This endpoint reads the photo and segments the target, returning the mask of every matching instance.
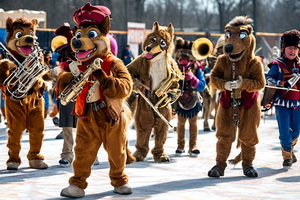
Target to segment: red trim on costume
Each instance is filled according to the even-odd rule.
[[[255,92],[250,92],[250,93],[244,90],[243,90],[241,94],[242,104],[245,109],[250,109],[255,102],[257,101],[259,93],[257,91]],[[220,101],[221,105],[227,110],[230,108],[231,104],[231,92],[229,91],[223,91],[221,92]]]
[[[93,85],[89,82],[87,82],[84,86],[83,90],[82,91],[78,96],[75,103],[74,110],[73,114],[80,118],[86,118],[86,99],[87,93],[90,88]],[[101,67],[102,69],[106,74],[108,77],[110,74],[111,64],[115,58],[115,56],[113,55],[108,55],[108,56],[104,58],[102,64],[101,62]],[[85,71],[88,64],[92,63],[92,62],[94,59],[86,62],[82,65],[78,65],[78,67],[81,71]],[[102,87],[99,87],[99,91],[101,100],[104,101],[105,101],[105,97],[101,88]],[[88,78],[91,79],[92,75]]]

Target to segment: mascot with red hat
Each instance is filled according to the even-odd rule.
[[[122,194],[131,194],[132,190],[128,183],[128,178],[124,171],[126,163],[126,132],[128,123],[131,115],[124,103],[126,98],[131,94],[132,88],[132,79],[122,61],[114,56],[111,52],[110,47],[110,42],[107,36],[110,28],[110,11],[107,7],[101,6],[93,6],[89,3],[76,10],[73,16],[76,26],[73,28],[74,36],[71,41],[71,47],[75,55],[76,60],[70,64],[71,68],[76,66],[78,74],[69,72],[65,72],[60,75],[58,79],[58,87],[61,103],[67,104],[70,101],[76,101],[73,112],[78,117],[76,137],[75,156],[73,163],[74,176],[69,179],[69,186],[61,191],[61,196],[77,198],[85,196],[85,189],[88,184],[86,180],[90,175],[93,163],[96,158],[98,150],[102,144],[107,152],[110,167],[109,176],[115,193]]]

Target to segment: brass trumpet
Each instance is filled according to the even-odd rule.
[[[202,60],[205,59],[213,53],[213,45],[211,41],[209,39],[205,38],[197,38],[199,39],[195,40],[192,46],[192,53],[194,57],[198,60]]]

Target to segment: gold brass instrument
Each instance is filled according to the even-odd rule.
[[[88,80],[89,76],[95,71],[99,69],[101,69],[101,63],[104,61],[100,58],[96,58],[89,66],[86,71],[83,72],[78,75],[79,76],[74,77],[74,79],[62,92],[59,96],[58,98],[60,99],[61,104],[65,106],[72,101],[73,102],[75,101],[77,97],[81,92],[82,91],[85,84]]]
[[[165,107],[168,103],[172,104],[178,99],[181,94],[181,90],[178,88],[169,88],[175,83],[177,84],[179,81],[184,79],[184,76],[181,74],[176,73],[174,69],[170,67],[167,67],[167,70],[168,76],[162,84],[155,92],[155,93],[157,97],[161,97],[159,101],[155,104],[155,108],[160,108]]]
[[[168,120],[160,113],[157,107],[153,105],[151,101],[138,89],[137,91],[136,89],[136,91],[150,106],[158,115],[175,133],[177,131],[177,127],[172,126]]]
[[[194,57],[198,60],[202,60],[205,59],[213,53],[213,45],[211,41],[209,39],[205,38],[197,38],[199,39],[195,40],[192,46],[192,53]]]
[[[42,65],[40,61],[41,57],[40,56],[41,50],[37,44],[32,47],[33,49],[32,53],[29,54],[26,58],[23,63],[22,63],[10,73],[10,75],[4,80],[3,85],[7,85],[7,91],[12,97],[17,98],[17,99],[26,97],[27,93],[31,89],[38,79],[40,77],[50,70],[49,69],[47,65]]]

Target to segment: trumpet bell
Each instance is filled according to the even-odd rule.
[[[205,38],[197,38],[199,39],[195,40],[192,46],[192,53],[194,57],[198,60],[202,60],[206,58],[212,54],[213,50],[213,45],[211,41],[209,39]]]
[[[59,36],[61,35],[54,37],[51,42],[51,47],[52,51],[56,51],[54,50],[61,46],[68,43],[67,38],[63,36]]]

